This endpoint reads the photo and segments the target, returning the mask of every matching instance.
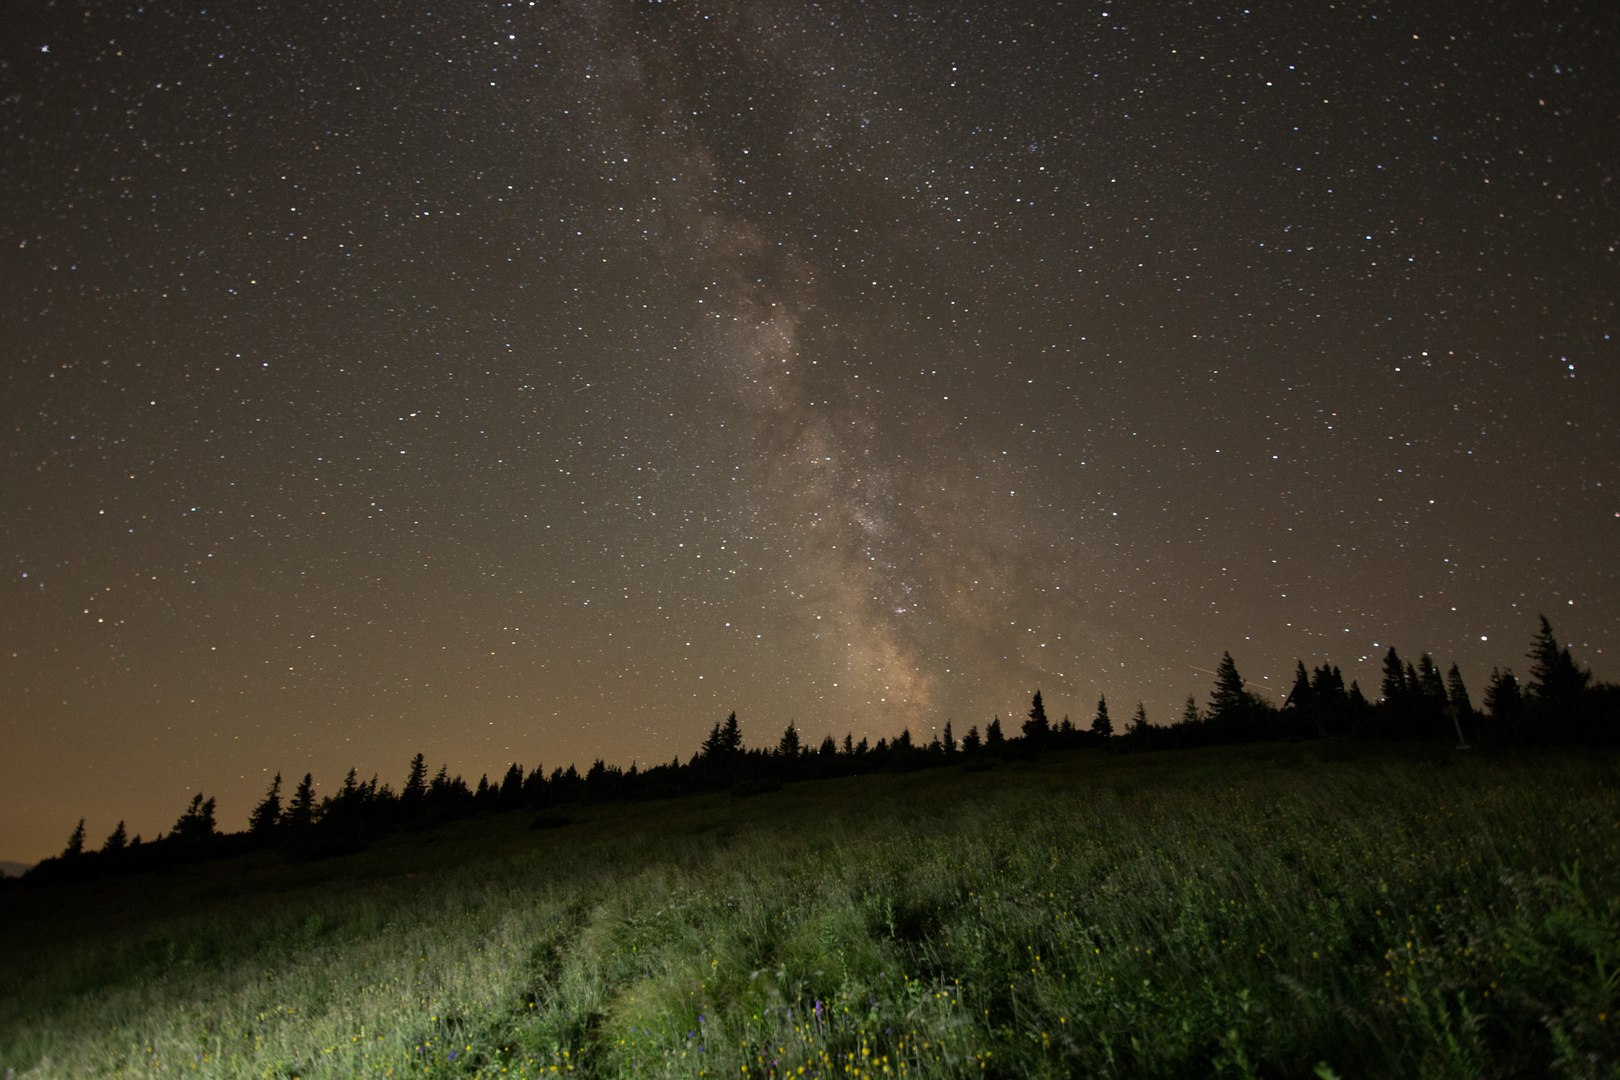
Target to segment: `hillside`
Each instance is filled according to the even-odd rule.
[[[277,851],[80,884],[0,889],[0,1065],[23,1075],[381,1076],[694,1075],[1058,1075],[1105,1071],[1119,1075],[1496,1075],[1569,1064],[1581,1075],[1613,1075],[1617,1042],[1613,965],[1620,956],[1620,790],[1613,756],[1547,753],[1491,758],[1426,746],[1380,747],[1328,741],[1136,755],[1071,750],[979,772],[947,769],[802,782],[748,797],[719,793],[663,801],[574,806],[542,818],[513,812],[380,838],[365,852],[308,861]]]

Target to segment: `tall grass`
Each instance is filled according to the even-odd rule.
[[[381,871],[424,856],[412,845],[357,857],[371,880],[348,884],[339,872],[273,900],[257,887],[247,908],[226,895],[194,912],[39,953],[28,972],[9,971],[0,1016],[0,1066],[39,1076],[787,1076],[1329,1076],[1619,1075],[1620,813],[1608,759],[1443,763],[1386,756],[1327,763],[1310,747],[1117,758],[1088,754],[985,774],[938,773],[807,784],[745,801],[716,796],[663,805],[595,808],[579,824],[535,834],[502,819],[465,827],[453,850],[483,836],[494,856],[447,858],[443,870],[402,883]]]

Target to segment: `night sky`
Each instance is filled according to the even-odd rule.
[[[122,819],[149,838],[170,826],[197,789],[219,797],[221,827],[238,829],[276,771],[333,789],[351,766],[398,786],[415,751],[468,777],[539,765],[684,761],[732,709],[750,746],[774,742],[791,719],[811,741],[1021,721],[1033,690],[1084,727],[1104,693],[1119,723],[1137,704],[1169,723],[1229,649],[1247,680],[1285,693],[1296,661],[1337,663],[1375,699],[1383,650],[1458,664],[1477,704],[1493,664],[1524,671],[1540,611],[1600,678],[1620,677],[1617,304],[1620,7],[1611,3],[949,4],[616,2],[423,5],[31,5],[8,14],[0,81],[0,560],[0,857],[30,861],[58,851],[81,816],[94,846]]]

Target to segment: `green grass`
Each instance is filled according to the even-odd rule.
[[[518,814],[389,838],[366,853],[295,865],[268,853],[163,876],[0,894],[0,1067],[21,1076],[723,1076],[802,1075],[1023,1076],[1620,1076],[1620,790],[1615,758],[1588,754],[1495,759],[1422,749],[1400,751],[1304,744],[1120,757],[1081,752],[969,774],[957,769],[791,785],[779,792],[570,809],[574,824],[535,832]]]

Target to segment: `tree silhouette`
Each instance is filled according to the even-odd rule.
[[[742,739],[736,713],[732,711],[723,725],[717,723],[701,747],[700,756],[711,763],[725,761],[735,758],[742,753]]]
[[[981,738],[976,726],[970,726],[969,732],[963,737],[961,744],[961,750],[966,755],[976,754],[981,749]]]
[[[124,821],[120,820],[114,831],[108,836],[101,849],[104,854],[115,854],[124,850],[128,845],[128,838]]]
[[[1127,734],[1140,740],[1148,737],[1150,726],[1145,708],[1145,704],[1140,700],[1132,718],[1127,727]]]
[[[1304,709],[1314,704],[1315,694],[1309,675],[1302,660],[1296,660],[1296,674],[1294,683],[1284,702],[1284,707]]]
[[[62,858],[72,858],[83,854],[85,834],[85,819],[81,818],[70,836],[62,854]]]
[[[171,837],[186,843],[197,843],[211,838],[216,834],[215,801],[211,796],[205,800],[203,794],[197,793],[171,830]]]
[[[1197,726],[1201,721],[1201,716],[1195,695],[1189,694],[1185,703],[1180,723],[1189,726]]]
[[[1027,720],[1022,725],[1023,736],[1032,746],[1039,747],[1045,743],[1050,732],[1050,725],[1043,704],[1041,692],[1038,688],[1034,693]]]
[[[1406,670],[1393,646],[1391,646],[1383,663],[1383,674],[1381,686],[1382,700],[1392,705],[1403,705],[1408,699],[1408,686]]]
[[[1341,672],[1338,667],[1325,664],[1314,670],[1312,678],[1312,697],[1318,703],[1337,703],[1345,700],[1346,691]]]
[[[1099,700],[1096,714],[1092,721],[1090,730],[1093,734],[1103,737],[1111,737],[1114,732],[1113,725],[1108,713],[1105,696],[1101,696]]]
[[[998,713],[986,728],[985,743],[987,750],[994,751],[998,750],[1004,745],[1004,738],[999,720]]]
[[[799,733],[791,720],[779,741],[776,751],[777,756],[791,760],[796,759],[801,751]]]
[[[307,773],[296,789],[287,811],[287,823],[295,828],[305,828],[313,824],[315,819],[315,799],[313,789],[312,774]]]
[[[281,822],[282,808],[280,794],[282,778],[278,771],[264,799],[255,807],[250,816],[249,829],[253,833],[262,835],[274,829]]]
[[[1419,661],[1417,673],[1417,687],[1426,704],[1442,710],[1447,703],[1447,695],[1442,675],[1429,654],[1425,653]]]
[[[514,808],[520,806],[523,801],[524,773],[521,765],[515,762],[511,763],[499,786],[497,796],[499,805],[504,808]]]
[[[1591,672],[1581,668],[1575,663],[1568,648],[1560,648],[1553,630],[1545,615],[1540,615],[1540,628],[1528,654],[1531,664],[1530,696],[1541,701],[1567,701],[1586,690],[1591,679]]]
[[[1248,699],[1242,679],[1229,652],[1225,652],[1216,672],[1216,685],[1211,697],[1210,716],[1216,722],[1239,720],[1246,710]]]
[[[1511,669],[1497,670],[1494,666],[1482,700],[1484,706],[1500,729],[1503,723],[1517,716],[1522,707],[1522,694],[1518,682]]]
[[[1449,707],[1456,710],[1456,714],[1459,720],[1466,722],[1473,716],[1473,708],[1457,664],[1453,662],[1447,674],[1447,699]]]
[[[948,719],[944,728],[942,740],[943,749],[946,754],[954,754],[957,750],[957,742],[953,734],[951,721]]]
[[[406,783],[401,792],[401,800],[408,808],[418,806],[426,797],[426,768],[424,755],[420,752],[412,758]]]

